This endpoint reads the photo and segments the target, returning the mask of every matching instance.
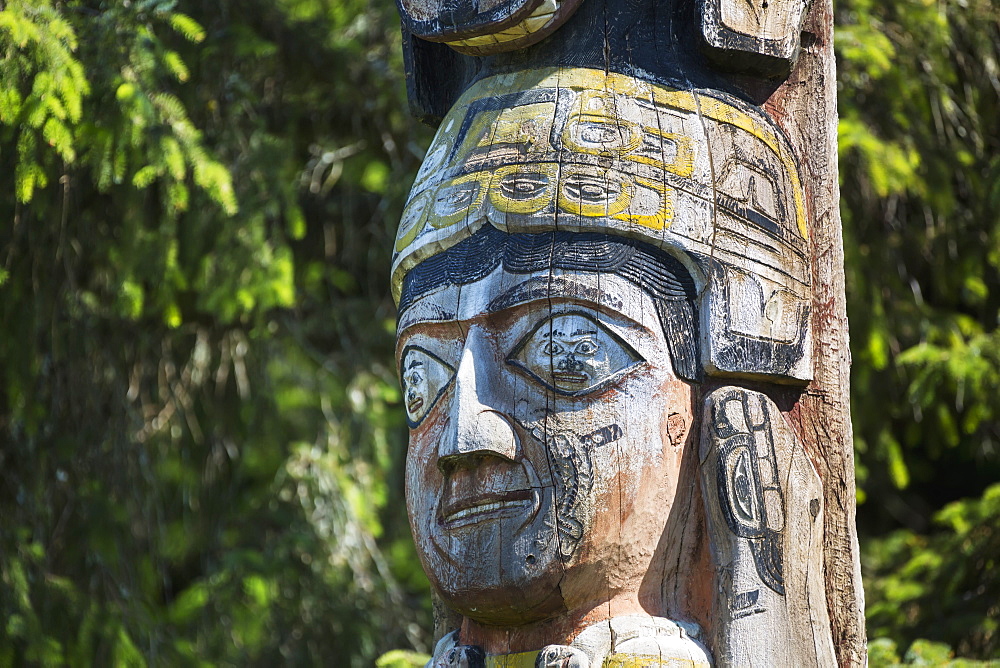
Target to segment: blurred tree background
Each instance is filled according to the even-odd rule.
[[[368,665],[394,647],[426,652],[431,644],[429,602],[402,508],[403,411],[391,359],[395,315],[388,288],[389,252],[402,204],[431,134],[412,120],[406,105],[395,6],[391,0],[8,0],[0,11],[0,166],[7,177],[0,202],[0,665]],[[991,0],[837,1],[843,201],[852,336],[861,530],[873,664],[947,662],[951,655],[1000,660],[1000,159],[1000,20]],[[413,655],[396,652],[381,665],[407,665]]]

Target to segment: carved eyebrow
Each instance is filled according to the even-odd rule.
[[[404,368],[408,371],[417,367],[424,367],[424,361],[414,359]]]
[[[493,313],[504,310],[527,302],[555,297],[564,297],[588,301],[599,304],[604,293],[597,288],[559,277],[545,278],[539,278],[535,277],[508,289],[493,299],[487,307],[486,312]]]
[[[578,329],[570,333],[568,336],[595,335],[599,333],[599,330],[593,329],[590,330]],[[542,333],[542,338],[546,339],[555,336],[566,336],[568,335],[559,329],[553,329],[549,332]]]

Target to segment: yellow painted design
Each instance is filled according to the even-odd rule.
[[[579,114],[570,116],[563,132],[563,144],[579,153],[595,155],[614,155],[623,156],[639,147],[642,141],[642,135],[637,124],[605,114]],[[582,135],[588,131],[605,134],[613,139],[602,141],[587,141]]]
[[[628,208],[634,196],[634,184],[627,179],[620,177],[616,178],[610,174],[605,175],[595,174],[590,170],[566,168],[560,176],[558,203],[560,210],[577,215],[594,218],[616,217]],[[591,203],[585,199],[604,199],[599,203]],[[601,192],[588,196],[588,190],[592,191],[598,188]]]
[[[445,42],[451,46],[459,48],[464,47],[473,47],[510,42],[526,37],[548,25],[554,17],[555,4],[543,2],[531,15],[514,26],[503,31],[465,39]]]
[[[497,128],[500,124],[501,111],[497,110],[489,110],[478,114],[473,118],[463,143],[456,153],[454,161],[461,162],[471,153],[476,150],[490,145],[494,139]],[[464,120],[468,113],[468,109],[460,109],[457,114],[453,109],[452,115],[456,120],[455,126],[459,125],[458,120]],[[457,131],[457,126],[452,131]],[[435,143],[439,142],[436,137]]]
[[[501,35],[490,34],[453,42],[449,42],[449,44],[463,46],[477,47],[495,44],[502,40],[498,39]],[[502,41],[509,41],[509,39],[503,39]]]
[[[687,211],[688,201],[721,186],[718,175],[709,173],[706,151],[722,125],[732,130],[735,147],[759,142],[788,177],[781,177],[793,192],[781,188],[803,239],[808,237],[803,186],[788,141],[761,111],[695,91],[678,90],[615,73],[575,68],[547,68],[498,75],[479,81],[464,94],[447,118],[433,146],[450,146],[464,122],[468,122],[465,135],[447,162],[425,174],[406,210],[395,247],[399,254],[392,283],[397,294],[404,273],[417,263],[460,242],[482,225],[491,211],[521,216],[515,225],[519,231],[551,230],[558,211],[585,219],[571,222],[582,230],[601,229],[662,244],[673,241],[662,234],[680,209]],[[574,99],[567,118],[560,118],[553,100],[482,111],[468,118],[475,103],[504,93],[558,88]]]
[[[528,18],[523,23],[528,32],[534,32],[542,28],[551,20],[553,16],[552,14],[541,16]]]
[[[614,98],[603,91],[593,90],[582,90],[579,94],[563,131],[562,138],[565,145],[580,153],[596,155],[602,154],[623,156],[639,147],[642,142],[642,132],[637,124],[621,117],[617,111]],[[583,134],[588,131],[595,132],[600,136],[588,140]]]
[[[642,128],[647,134],[655,136],[673,143],[676,152],[674,158],[671,162],[665,162],[657,158],[640,155],[625,156],[627,160],[659,167],[684,178],[690,177],[693,173],[695,152],[694,143],[691,137],[675,133],[664,132],[656,128],[646,126]]]
[[[699,101],[702,114],[710,119],[736,127],[761,140],[780,158],[790,178],[795,206],[798,230],[804,238],[808,238],[808,228],[806,220],[802,186],[795,161],[775,132],[763,122],[716,98],[700,95]]]
[[[661,182],[642,178],[636,178],[637,183],[656,191],[660,198],[660,208],[653,214],[633,214],[625,212],[613,217],[617,219],[630,222],[658,231],[664,229],[674,217],[673,204],[673,190]]]
[[[558,177],[558,163],[534,163],[525,165],[512,165],[498,168],[494,171],[489,193],[491,203],[499,211],[516,214],[530,214],[539,212],[553,201]],[[479,172],[488,178],[489,174],[485,172]]]
[[[433,205],[430,209],[434,214],[434,218],[429,221],[432,227],[439,229],[447,227],[466,220],[471,212],[477,210],[482,206],[489,184],[489,177],[487,173],[481,172],[463,176],[443,183],[437,190]]]
[[[549,67],[503,75],[503,88],[509,90],[526,90],[540,88],[562,88],[583,91],[596,91],[605,95],[618,94],[648,102],[653,102],[685,112],[698,112],[698,106],[693,93],[646,82],[627,75],[588,69]],[[500,87],[499,77],[482,80],[469,89],[461,98],[463,103],[489,96]]]
[[[397,240],[394,248],[396,252],[401,252],[410,245],[419,233],[425,228],[428,216],[431,209],[431,201],[429,192],[425,191],[411,200],[407,205],[404,211],[400,227],[397,233]]]
[[[529,151],[546,151],[548,142],[548,137],[555,111],[555,103],[538,103],[506,109],[496,117],[492,133],[479,132],[481,139],[477,145],[477,149],[488,149],[495,145],[511,144],[527,146]]]
[[[699,665],[692,660],[675,657],[662,658],[658,655],[616,654],[605,658],[601,668],[694,668]]]
[[[706,118],[735,127],[760,140],[778,156],[790,177],[793,192],[797,227],[803,238],[809,238],[802,187],[795,161],[784,143],[767,123],[721,100],[709,96],[648,83],[627,75],[596,70],[572,68],[568,69],[552,67],[506,75],[505,84],[521,89],[553,87],[576,89],[595,95],[620,94],[687,112],[700,114]],[[463,101],[489,96],[497,87],[493,79],[485,79],[470,88],[463,97]],[[635,161],[649,163],[648,159]]]
[[[534,668],[539,651],[530,651],[528,652],[486,657],[485,664],[486,668]]]

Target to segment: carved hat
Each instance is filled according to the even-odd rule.
[[[415,182],[398,231],[394,250],[392,284],[397,303],[406,273],[422,261],[448,249],[488,225],[510,233],[561,231],[598,232],[642,241],[675,255],[688,269],[698,287],[702,362],[710,375],[762,375],[778,381],[803,381],[812,377],[809,325],[810,273],[804,191],[787,137],[761,110],[718,91],[681,90],[620,74],[581,68],[549,68],[487,78],[472,86],[444,119]]]

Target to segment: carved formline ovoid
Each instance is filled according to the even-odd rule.
[[[717,660],[728,665],[753,665],[760,656],[759,647],[767,645],[769,665],[798,665],[804,655],[813,658],[817,665],[832,666],[835,662],[826,606],[813,606],[805,610],[800,597],[786,596],[786,590],[806,593],[806,600],[824,600],[822,570],[803,566],[822,563],[822,483],[796,437],[767,395],[735,387],[723,387],[711,393],[705,401],[701,444],[702,482],[715,563],[719,565],[719,593],[714,610],[718,623],[713,644]]]

